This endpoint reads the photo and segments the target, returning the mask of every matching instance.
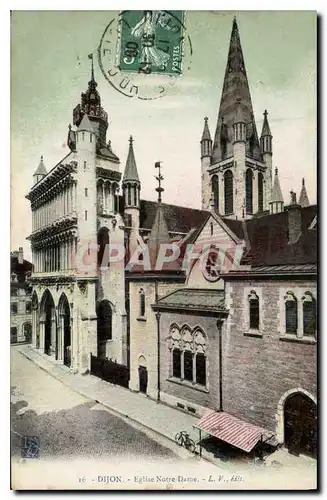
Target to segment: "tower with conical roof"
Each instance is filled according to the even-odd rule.
[[[283,211],[284,207],[284,202],[278,175],[278,170],[279,169],[275,168],[275,173],[273,186],[270,198],[269,204],[269,208],[270,214],[278,213]]]
[[[272,135],[269,124],[268,119],[268,113],[266,109],[263,114],[264,118],[260,140],[260,145],[262,157],[264,163],[266,167],[265,183],[266,191],[269,194],[272,188],[272,152],[273,154],[272,145]],[[267,201],[269,204],[269,197],[265,204],[267,208]]]
[[[101,98],[97,88],[97,83],[95,80],[94,74],[93,57],[92,58],[91,77],[86,92],[81,94],[81,102],[73,109],[73,124],[77,127],[79,126],[84,116],[87,115],[93,126],[94,131],[97,135],[99,148],[104,146],[106,146],[106,134],[108,126],[108,115],[101,105]]]
[[[310,205],[305,184],[305,180],[303,177],[302,181],[302,185],[299,200],[299,205],[304,208]]]
[[[211,191],[218,191],[213,195],[218,201],[218,210],[221,215],[236,219],[249,218],[258,213],[268,209],[268,201],[265,196],[269,182],[269,168],[266,164],[266,154],[271,156],[271,151],[263,152],[259,141],[248,80],[237,21],[234,17],[232,28],[226,67],[221,96],[217,122],[211,154],[206,154],[206,163],[204,167],[202,142],[201,140],[202,168],[202,208],[207,210],[211,196]],[[271,138],[267,138],[267,142],[271,145]]]
[[[209,208],[211,195],[211,189],[210,178],[208,168],[211,162],[212,148],[212,141],[208,124],[208,119],[206,116],[204,119],[204,127],[200,143],[201,145],[201,177],[202,199],[202,207],[205,209]]]
[[[130,135],[128,154],[123,178],[122,187],[124,203],[124,214],[130,217],[130,224],[134,231],[138,231],[139,227],[140,211],[140,193],[141,185],[138,174],[135,158],[133,144],[133,137]]]
[[[38,166],[33,175],[33,184],[35,185],[47,175],[47,173],[43,160],[43,156],[41,156],[39,165]]]

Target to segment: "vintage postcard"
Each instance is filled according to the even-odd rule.
[[[317,13],[313,11],[127,11],[15,11],[11,13],[11,256],[10,286],[11,330],[11,486],[12,490],[311,490],[317,489],[317,201],[316,197],[317,87]]]

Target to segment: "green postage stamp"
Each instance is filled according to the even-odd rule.
[[[184,33],[184,11],[125,11],[120,14],[118,43],[117,48],[117,67],[123,72],[133,73],[179,75],[182,71],[182,60]]]

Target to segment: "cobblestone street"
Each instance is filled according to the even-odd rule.
[[[12,348],[11,363],[11,407],[12,453],[13,457],[19,457],[21,453],[21,437],[26,436],[39,436],[41,444],[40,458],[69,458],[80,457],[96,458],[117,457],[165,459],[173,459],[177,456],[169,449],[151,439],[144,433],[127,424],[121,419],[113,415],[104,407],[79,395],[25,358],[16,350]]]

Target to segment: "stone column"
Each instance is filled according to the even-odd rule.
[[[68,269],[71,270],[71,237],[69,237],[68,242]]]
[[[298,323],[297,328],[297,336],[298,338],[302,338],[304,334],[303,327],[303,304],[302,300],[298,300],[297,303],[297,319]]]
[[[252,184],[253,190],[252,188],[253,196],[252,195],[253,202],[253,214],[256,214],[258,211],[258,171],[256,170],[254,171],[253,172]]]
[[[50,349],[51,355],[55,355],[56,351],[56,335],[57,331],[56,318],[56,308],[52,308],[51,315],[51,344]]]
[[[41,352],[45,352],[45,321],[44,319],[40,319],[40,349],[43,351]]]
[[[105,212],[105,186],[103,182],[102,187],[102,212]]]
[[[181,378],[183,381],[184,377],[184,351],[181,351]]]
[[[193,383],[196,383],[196,353],[192,353],[192,373]]]
[[[66,270],[67,269],[66,264],[66,240],[63,240],[62,244],[63,248],[63,270]]]

